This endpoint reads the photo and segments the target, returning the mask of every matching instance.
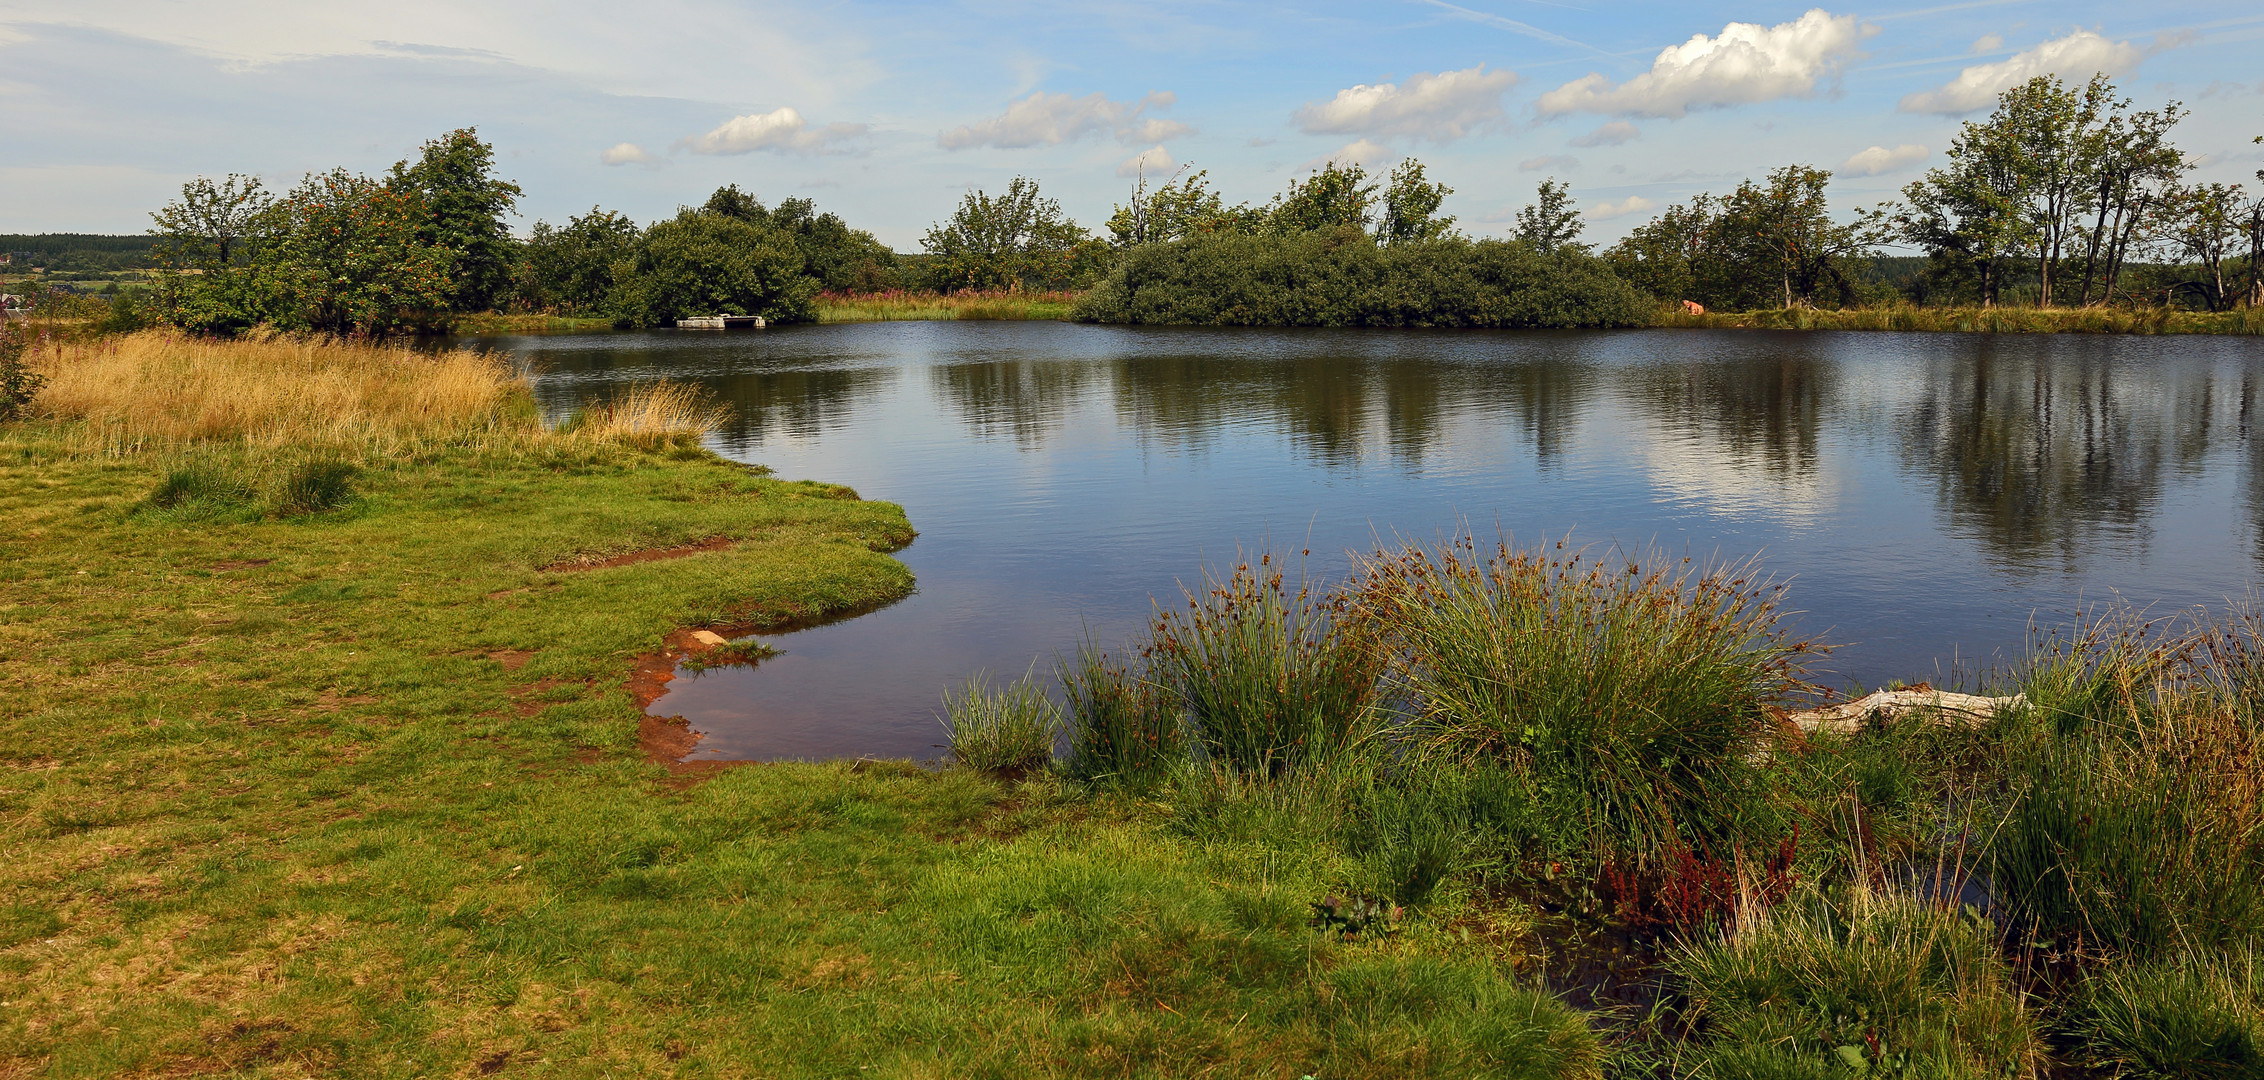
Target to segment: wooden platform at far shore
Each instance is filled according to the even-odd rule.
[[[766,326],[766,320],[762,316],[722,315],[676,319],[675,327],[689,329],[738,329],[745,328],[760,329]]]

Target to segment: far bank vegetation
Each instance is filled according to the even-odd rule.
[[[2075,85],[2044,75],[2005,92],[1990,116],[1964,124],[1941,164],[1877,207],[1833,206],[1830,171],[1799,163],[1667,207],[1607,248],[1581,241],[1584,220],[1567,185],[1550,178],[1504,239],[1474,238],[1440,210],[1451,191],[1411,158],[1379,176],[1356,164],[1327,163],[1261,203],[1228,203],[1206,171],[1184,169],[1158,184],[1143,175],[1096,235],[1027,176],[998,191],[971,190],[904,255],[804,197],[769,203],[733,184],[649,224],[602,207],[513,233],[522,188],[497,174],[494,150],[470,128],[445,134],[375,178],[336,168],[276,193],[251,176],[196,180],[159,212],[143,249],[119,247],[125,238],[17,237],[23,258],[53,265],[10,288],[118,331],[161,322],[223,336],[258,327],[338,333],[664,326],[685,315],[754,314],[779,322],[926,318],[1065,318],[1104,322],[1262,325],[1561,326],[1678,325],[1952,330],[2259,333],[2264,302],[2264,191],[2189,180],[2195,160],[2173,142],[2185,110],[2175,101],[2140,110],[2103,75]],[[108,306],[65,294],[89,274],[109,275]]]

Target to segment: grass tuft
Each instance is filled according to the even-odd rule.
[[[2123,1080],[2243,1080],[2264,1075],[2264,977],[2256,957],[2200,953],[2126,967],[2105,967],[2086,977],[2074,1000],[2068,1032],[2090,1065]]]
[[[1872,893],[1858,888],[1837,904],[1814,892],[1744,919],[1718,939],[1693,943],[1676,954],[1670,966],[1683,981],[1707,1035],[1700,1047],[1700,1074],[1724,1080],[1851,1075],[1867,1072],[1930,1077],[2017,1077],[2033,1075],[2042,1053],[2031,1015],[2009,984],[2009,969],[1996,948],[1994,927],[1965,910],[1936,907],[1909,895]]]
[[[1141,786],[1160,777],[1187,754],[1186,730],[1176,696],[1158,682],[1145,666],[1132,667],[1107,655],[1089,641],[1082,643],[1073,657],[1057,658],[1057,674],[1062,687],[1070,748],[1064,771],[1072,778],[1089,782],[1107,780]]]
[[[1036,686],[1034,676],[1029,674],[1001,688],[992,689],[986,676],[978,673],[957,694],[947,693],[944,699],[952,757],[962,765],[985,773],[1018,774],[1041,770],[1051,762],[1062,725],[1060,709]]]
[[[595,441],[612,442],[648,450],[690,447],[696,451],[700,440],[722,426],[727,411],[696,386],[664,380],[633,386],[575,410],[558,428],[557,432]]]
[[[1303,582],[1292,591],[1271,554],[1254,565],[1240,564],[1222,581],[1205,570],[1201,593],[1188,593],[1185,610],[1163,612],[1155,622],[1151,651],[1182,699],[1200,746],[1213,761],[1261,775],[1277,775],[1292,767],[1324,760],[1351,749],[1376,730],[1381,718],[1377,700],[1381,653],[1345,617],[1343,598],[1325,595]]]
[[[1773,730],[1769,709],[1806,690],[1806,663],[1819,647],[1793,638],[1781,625],[1781,589],[1748,563],[1701,566],[1649,552],[1623,560],[1591,558],[1583,551],[1512,549],[1506,542],[1485,555],[1466,537],[1444,546],[1378,553],[1363,566],[1355,600],[1360,618],[1388,646],[1394,672],[1411,700],[1413,737],[1436,754],[1493,759],[1530,772],[1540,784],[1575,793],[1575,811],[1596,842],[1651,853],[1677,844],[1733,840],[1749,761]]]

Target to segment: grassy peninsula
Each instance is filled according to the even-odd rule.
[[[2248,605],[2156,623],[2105,610],[1972,699],[1913,688],[1824,715],[1807,671],[1820,646],[1786,631],[1781,590],[1753,565],[1463,542],[1371,553],[1344,582],[1297,581],[1270,557],[1205,579],[1134,642],[1066,642],[1057,681],[947,688],[953,760],[681,767],[682,732],[641,715],[637,690],[700,627],[729,633],[888,601],[914,585],[890,553],[914,536],[901,510],[829,484],[779,481],[701,450],[702,402],[662,383],[541,424],[526,388],[492,357],[276,336],[216,340],[150,333],[33,347],[24,418],[0,424],[0,800],[0,1072],[31,1076],[247,1075],[1532,1077],[2245,1076],[2264,1056],[2264,611]]]

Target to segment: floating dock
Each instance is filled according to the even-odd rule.
[[[766,320],[760,316],[720,314],[712,316],[678,319],[675,324],[678,328],[693,329],[740,329],[744,328],[759,329],[766,327]]]

